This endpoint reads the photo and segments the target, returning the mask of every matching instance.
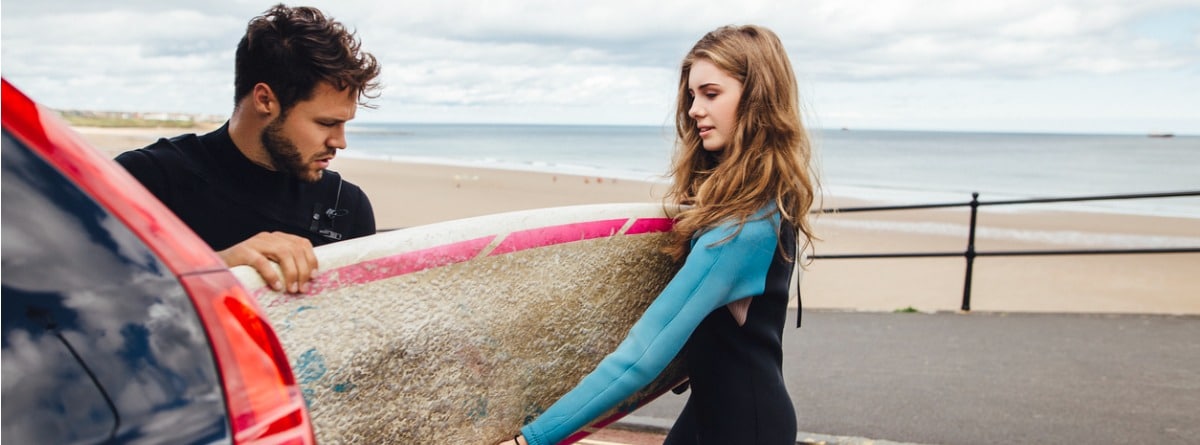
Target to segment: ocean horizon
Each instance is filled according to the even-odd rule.
[[[1200,191],[1200,136],[1151,137],[1147,135],[886,130],[810,129],[820,181],[826,194],[890,205],[920,204],[970,201],[972,192],[980,193],[980,201]],[[454,124],[355,122],[348,126],[349,149],[339,154],[349,157],[542,172],[634,180],[664,182],[674,146],[673,127],[622,125]],[[989,207],[998,211],[1047,210],[1078,210],[1194,218],[1200,218],[1200,196],[1130,200]]]

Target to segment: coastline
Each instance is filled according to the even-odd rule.
[[[392,161],[339,156],[330,167],[364,189],[373,202],[378,226],[382,231],[492,213],[556,206],[619,202],[661,202],[667,184],[624,179],[451,165]],[[971,308],[978,311],[1200,314],[1200,253],[1180,254],[1137,254],[975,258]],[[842,310],[885,311],[910,308],[925,312],[958,310],[962,300],[965,264],[963,257],[896,259],[820,259],[808,263],[801,286],[804,308]],[[1139,248],[1143,247],[1200,247],[1200,219],[1074,211],[1019,210],[998,212],[982,207],[978,216],[977,251]],[[966,245],[969,210],[962,208],[947,210],[916,210],[818,215],[813,222],[820,239],[814,246],[817,254],[908,252],[962,252]],[[157,139],[189,132],[205,132],[208,128],[75,128],[77,132],[108,156],[147,145]],[[872,205],[870,201],[826,195],[820,204],[825,208]]]

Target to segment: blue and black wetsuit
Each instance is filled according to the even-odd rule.
[[[733,221],[702,232],[695,240],[682,268],[646,311],[619,346],[600,363],[598,367],[521,432],[531,445],[549,445],[559,442],[654,379],[679,352],[685,352],[692,394],[667,438],[667,444],[794,444],[796,431],[795,412],[782,378],[782,334],[785,323],[789,284],[794,263],[787,259],[796,257],[796,234],[789,223],[781,226],[779,213],[770,205],[740,227]],[[729,304],[752,297],[743,324],[739,324]]]

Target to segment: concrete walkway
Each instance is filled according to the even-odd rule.
[[[785,377],[796,406],[801,443],[877,443],[962,444],[1057,443],[1121,444],[1133,443],[1200,444],[1200,316],[991,313],[875,313],[806,311],[803,329],[789,328],[785,335]],[[668,394],[634,413],[618,427],[668,427],[682,408],[686,396]]]

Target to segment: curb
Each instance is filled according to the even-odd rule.
[[[796,438],[796,445],[919,445],[913,443],[882,440],[848,436],[838,436],[804,432],[798,432]],[[673,420],[639,416],[626,416],[609,426],[611,428],[637,432],[647,432],[665,434],[669,431],[674,422]]]

